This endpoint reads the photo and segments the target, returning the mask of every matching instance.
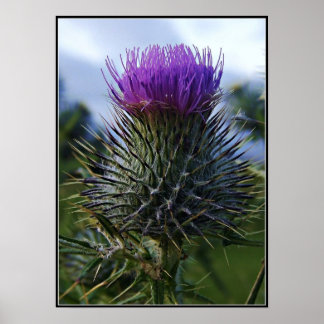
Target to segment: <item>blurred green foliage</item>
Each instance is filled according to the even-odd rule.
[[[82,103],[77,103],[60,111],[59,118],[59,145],[58,149],[59,163],[59,170],[58,174],[59,178],[59,196],[60,200],[59,205],[59,232],[66,235],[77,234],[80,227],[74,225],[75,219],[69,210],[70,210],[71,206],[68,201],[63,200],[82,190],[82,187],[77,185],[73,186],[64,186],[64,184],[69,175],[77,177],[79,173],[83,171],[80,164],[74,156],[72,152],[70,144],[73,144],[74,139],[82,137],[87,138],[90,136],[83,126],[93,123],[89,109]]]
[[[245,127],[248,131],[253,129],[253,135],[256,139],[260,138],[264,140],[265,136],[265,102],[264,85],[262,84],[253,85],[249,83],[242,84],[238,84],[234,85],[231,89],[232,95],[229,96],[227,101],[229,106],[233,109],[234,113],[238,113],[238,120],[241,120],[242,122],[246,122]]]

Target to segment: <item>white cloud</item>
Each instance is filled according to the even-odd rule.
[[[250,76],[256,72],[264,71],[265,61],[265,24],[263,19],[195,19],[191,20],[187,19],[176,19],[172,21],[174,27],[181,35],[185,43],[194,44],[200,48],[208,46],[212,49],[214,56],[218,55],[220,48],[222,48],[225,58],[225,66],[226,70],[230,70],[237,73],[243,73]]]
[[[60,19],[58,26],[58,35],[59,53],[64,52],[72,56],[86,60],[96,63],[100,60],[102,60],[102,57],[100,57],[100,50],[98,44],[94,40],[93,34],[91,30],[87,29],[85,24],[80,23],[80,21],[71,19]]]
[[[265,60],[265,24],[263,19],[205,19],[59,19],[59,50],[73,56],[87,60],[96,65],[102,65],[107,54],[118,62],[120,53],[124,53],[124,49],[136,46],[146,46],[151,43],[186,43],[190,45],[194,44],[201,48],[208,46],[213,50],[213,54],[217,57],[220,47],[225,54],[226,69],[236,73],[243,73],[249,75],[257,71],[264,70]]]

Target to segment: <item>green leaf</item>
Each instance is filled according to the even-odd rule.
[[[263,247],[264,245],[265,244],[261,241],[259,241],[249,240],[228,231],[223,237],[226,238],[222,240],[223,246],[234,245],[238,245],[256,247]],[[219,238],[220,236],[216,234],[210,233],[208,233],[209,236]]]
[[[124,245],[124,240],[122,237],[114,227],[112,223],[103,216],[98,214],[94,214],[94,215],[100,223],[106,232],[113,238],[118,239],[119,242],[123,245]]]
[[[93,269],[100,264],[103,260],[102,258],[95,258],[86,264],[83,268],[79,277],[79,281],[80,280],[84,277]]]
[[[77,240],[78,239],[69,238],[62,235],[59,235],[59,242],[63,245],[69,246],[74,248],[75,247],[81,247],[91,249],[95,249],[89,242]]]
[[[128,304],[135,301],[139,300],[147,296],[143,293],[138,292],[138,293],[135,294],[135,295],[118,302],[117,304],[119,305]]]
[[[234,244],[234,245],[238,245],[254,247],[263,247],[264,245],[264,243],[260,241],[257,241],[249,240],[241,238],[227,237],[230,240],[223,240],[223,245],[226,246]]]
[[[88,250],[86,249],[67,248],[60,248],[59,251],[61,253],[75,254],[90,255],[97,255],[97,252]]]

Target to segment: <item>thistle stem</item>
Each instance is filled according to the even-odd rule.
[[[153,304],[164,304],[164,280],[156,280],[152,279],[151,284],[152,294],[153,300]]]
[[[166,303],[177,304],[176,295],[176,276],[180,260],[181,255],[181,251],[177,248],[169,240],[167,236],[162,236],[159,242],[158,252],[155,254],[160,256],[158,261],[159,267],[158,275],[151,276],[150,280],[151,284],[151,289],[153,304],[162,304]],[[181,241],[177,239],[177,243],[181,246]]]

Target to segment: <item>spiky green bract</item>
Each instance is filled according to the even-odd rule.
[[[123,110],[116,108],[115,127],[109,124],[102,136],[94,134],[104,147],[100,152],[86,143],[78,142],[84,153],[77,149],[88,166],[92,176],[82,180],[89,188],[80,194],[89,200],[83,207],[109,220],[120,233],[133,231],[159,240],[163,237],[168,237],[174,244],[184,238],[189,241],[191,236],[197,235],[202,236],[206,233],[215,233],[223,237],[222,232],[230,230],[235,231],[235,218],[241,217],[245,212],[245,204],[251,196],[247,194],[245,188],[249,186],[248,180],[252,178],[246,172],[249,165],[248,161],[238,161],[244,153],[239,150],[244,141],[227,115],[226,110],[222,109],[212,116],[206,116],[207,121],[199,114],[192,114],[185,117],[170,109],[152,111],[129,115]]]

